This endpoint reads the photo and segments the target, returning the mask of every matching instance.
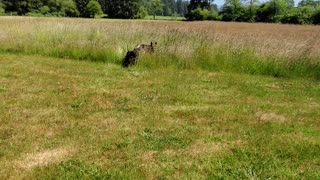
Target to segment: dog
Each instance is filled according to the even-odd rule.
[[[157,42],[151,42],[150,45],[145,44],[141,44],[136,47],[135,47],[133,51],[128,51],[125,57],[122,62],[122,66],[125,67],[129,67],[131,65],[137,64],[136,63],[140,54],[147,53],[154,53],[155,49],[156,45],[157,47]]]

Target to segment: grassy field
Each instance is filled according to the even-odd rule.
[[[203,22],[188,23],[182,22],[65,19],[49,18],[24,18],[2,17],[0,24],[0,179],[149,179],[219,179],[320,179],[320,116],[319,51],[318,26],[304,26]],[[125,70],[119,65],[126,51],[140,42],[159,41],[159,46],[155,54],[141,57],[139,64]]]

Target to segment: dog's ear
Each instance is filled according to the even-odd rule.
[[[151,48],[153,46],[153,42],[151,42]]]

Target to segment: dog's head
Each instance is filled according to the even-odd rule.
[[[151,47],[155,48],[156,47],[158,43],[156,42],[151,42]]]

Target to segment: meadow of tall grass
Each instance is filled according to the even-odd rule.
[[[320,78],[320,26],[298,26],[294,25],[235,23],[211,22],[183,22],[155,21],[101,20],[42,18],[14,17],[0,17],[0,39],[1,43],[0,52],[5,53],[38,54],[38,55],[104,62],[120,64],[127,50],[132,50],[138,43],[148,43],[156,40],[159,44],[156,54],[142,57],[139,64],[148,67],[172,67],[184,69],[197,68],[211,70],[243,72],[253,74],[271,75],[277,77],[305,77]]]

